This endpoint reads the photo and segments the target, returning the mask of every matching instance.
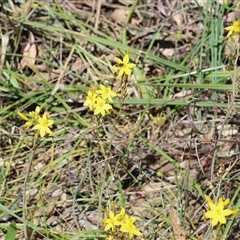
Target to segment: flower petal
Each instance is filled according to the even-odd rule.
[[[137,236],[142,236],[142,233],[136,229],[134,231],[133,229],[133,234]]]
[[[218,221],[222,224],[226,224],[226,220],[225,216],[221,215],[218,217]]]
[[[128,63],[127,66],[127,68],[132,68],[136,66],[136,64],[132,63]]]
[[[216,226],[218,222],[218,218],[213,218],[211,222],[212,227]]]
[[[39,114],[40,112],[40,107],[38,105],[35,110],[35,113]]]
[[[205,211],[204,216],[207,218],[214,218],[215,216],[215,212],[211,210],[210,210],[206,212]]]
[[[224,202],[224,206],[227,206],[229,204],[230,200],[228,197]]]
[[[216,211],[217,207],[213,202],[208,202],[209,206],[211,210]]]
[[[224,208],[224,203],[222,197],[220,197],[218,201],[218,204],[217,205],[218,209],[223,210]]]
[[[126,65],[129,63],[129,56],[130,55],[126,54],[123,59],[123,64]]]
[[[51,128],[46,127],[45,130],[50,136],[52,133],[53,132],[49,129]]]
[[[239,211],[239,209],[234,209],[232,215],[233,216],[235,216]]]
[[[118,64],[121,64],[125,62],[123,61],[119,58],[116,57],[115,60]]]
[[[49,120],[48,118],[48,122],[47,126],[52,126],[54,122],[53,120]]]
[[[128,67],[127,69],[126,67],[125,72],[128,76],[131,75],[131,71]]]
[[[40,136],[43,138],[44,137],[46,133],[45,128],[41,127],[40,130]]]
[[[23,119],[26,121],[28,121],[28,117],[26,117],[23,113],[19,112],[18,111],[18,115]]]
[[[234,31],[230,30],[227,35],[227,37],[231,36],[233,32]]]
[[[36,125],[31,129],[34,130],[38,130],[42,127],[40,126],[42,125],[38,124]]]
[[[112,229],[112,223],[111,225],[110,223],[106,225],[104,229],[106,231],[110,229],[111,227]]]
[[[228,31],[232,29],[233,27],[232,26],[228,26],[228,27],[223,28]]]
[[[119,72],[118,77],[121,77],[124,73],[124,69],[121,68]]]
[[[221,215],[226,216],[232,215],[234,212],[235,211],[228,209],[224,209],[226,210],[223,210]]]
[[[204,195],[207,202],[209,203],[209,202],[213,203],[212,199],[207,195],[206,194]]]

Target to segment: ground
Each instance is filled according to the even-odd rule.
[[[210,209],[205,195],[209,195],[215,204],[220,197],[231,200],[227,209],[238,209],[240,205],[239,193],[240,189],[239,132],[240,122],[238,62],[239,50],[238,34],[228,37],[225,28],[240,17],[240,5],[238,1],[202,0],[98,0],[72,0],[16,1],[1,1],[0,22],[1,39],[0,78],[0,138],[0,239],[108,239],[112,232],[103,230],[110,211],[117,213],[123,208],[130,217],[136,217],[135,226],[143,235],[132,239],[202,239],[240,239],[239,213],[228,217],[226,224],[213,228],[209,220],[203,214]],[[101,84],[112,89],[117,95],[110,104],[112,108],[103,116],[93,111],[85,103],[90,89],[100,89]],[[128,54],[130,63],[136,64],[128,75],[119,76],[114,65],[121,69],[122,65],[116,63],[116,58],[123,59]],[[32,129],[44,115],[54,123],[47,122],[50,133],[45,133],[41,136],[41,131]],[[129,239],[128,234],[121,234],[114,239]],[[26,127],[26,121],[32,125]],[[37,116],[35,120],[30,117]]]

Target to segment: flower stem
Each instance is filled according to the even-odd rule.
[[[27,169],[23,185],[23,218],[25,221],[23,223],[24,229],[24,233],[25,239],[30,239],[32,238],[28,236],[27,225],[26,221],[27,205],[26,190],[27,192],[27,182],[29,175],[32,163],[33,160],[35,155],[36,151],[38,145],[36,145],[36,140],[34,137],[33,144],[33,150],[31,155],[30,158]]]

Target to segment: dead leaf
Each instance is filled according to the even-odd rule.
[[[72,63],[71,70],[72,70],[79,74],[79,70],[81,69],[83,64],[82,59],[78,57],[73,64]]]
[[[181,13],[176,13],[178,14],[174,14],[172,17],[175,22],[176,22],[179,27],[182,26],[183,21],[183,17]]]
[[[175,238],[175,240],[185,240],[187,239],[182,228],[180,219],[179,218],[177,212],[173,206],[170,206],[169,210],[170,216],[170,217],[172,224],[173,231]]]
[[[230,12],[226,15],[225,15],[223,19],[224,19],[225,22],[230,23],[231,23],[236,20],[236,14],[233,10],[232,12]]]
[[[223,17],[223,20],[228,23],[230,24],[231,23],[234,21],[235,21],[240,18],[240,2],[239,2],[234,10],[235,11],[230,12],[226,15]]]
[[[175,50],[171,48],[160,48],[160,52],[166,57],[169,59],[172,58],[175,53]]]
[[[120,9],[116,9],[112,12],[111,17],[112,19],[117,22],[124,22],[122,23],[126,22],[126,19],[129,11],[128,10]]]
[[[35,40],[34,36],[31,31],[29,34],[29,40],[25,47],[23,51],[23,58],[22,58],[18,67],[18,69],[23,70],[26,66],[33,67],[35,64],[35,62],[37,54],[37,47],[35,43],[34,44]]]

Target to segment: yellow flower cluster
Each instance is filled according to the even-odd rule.
[[[18,114],[22,119],[26,121],[25,125],[27,128],[28,130],[31,126],[32,128],[32,130],[36,130],[35,138],[36,137],[37,139],[39,135],[39,133],[42,138],[46,135],[48,134],[51,135],[52,133],[53,132],[49,128],[53,125],[54,121],[49,119],[49,113],[45,111],[42,117],[40,115],[40,108],[38,105],[35,110],[28,113],[28,116],[20,112],[18,112]]]
[[[94,111],[94,115],[96,115],[100,114],[103,116],[110,113],[110,111],[112,108],[112,107],[108,102],[112,103],[113,102],[112,98],[117,96],[117,94],[113,91],[112,91],[110,87],[105,87],[104,85],[100,85],[100,90],[98,90],[91,88],[89,89],[88,94],[84,103],[84,106],[88,106],[90,109]]]
[[[88,94],[84,103],[84,106],[88,106],[90,110],[93,110],[95,115],[101,114],[103,116],[110,113],[110,110],[112,110],[112,106],[108,103],[112,103],[112,97],[116,97],[117,96],[116,92],[112,91],[110,87],[106,87],[102,85],[100,85],[100,90],[95,90],[97,89],[91,88],[89,89]],[[115,58],[117,64],[115,64],[112,68],[115,70],[119,71],[118,76],[127,81],[129,75],[131,75],[132,71],[131,69],[137,65],[129,62],[129,50],[128,50],[122,60],[119,58]],[[123,82],[120,83],[123,84]]]
[[[212,227],[216,226],[218,223],[222,224],[226,224],[226,217],[229,216],[233,216],[237,214],[239,210],[239,209],[232,210],[228,209],[223,209],[229,204],[230,200],[229,198],[224,201],[223,201],[222,197],[220,197],[217,204],[214,204],[212,200],[209,196],[205,195],[205,197],[207,201],[210,208],[210,210],[206,212],[205,211],[204,217],[212,219],[211,222]]]
[[[122,208],[121,211],[116,214],[116,216],[111,210],[108,214],[108,218],[103,220],[103,223],[106,225],[104,230],[106,231],[110,230],[110,234],[108,238],[108,240],[113,239],[117,239],[118,236],[124,236],[120,233],[126,234],[125,233],[129,235],[128,239],[131,239],[134,235],[138,236],[142,236],[142,233],[138,230],[134,224],[135,220],[136,222],[136,217],[129,217],[124,208]]]

